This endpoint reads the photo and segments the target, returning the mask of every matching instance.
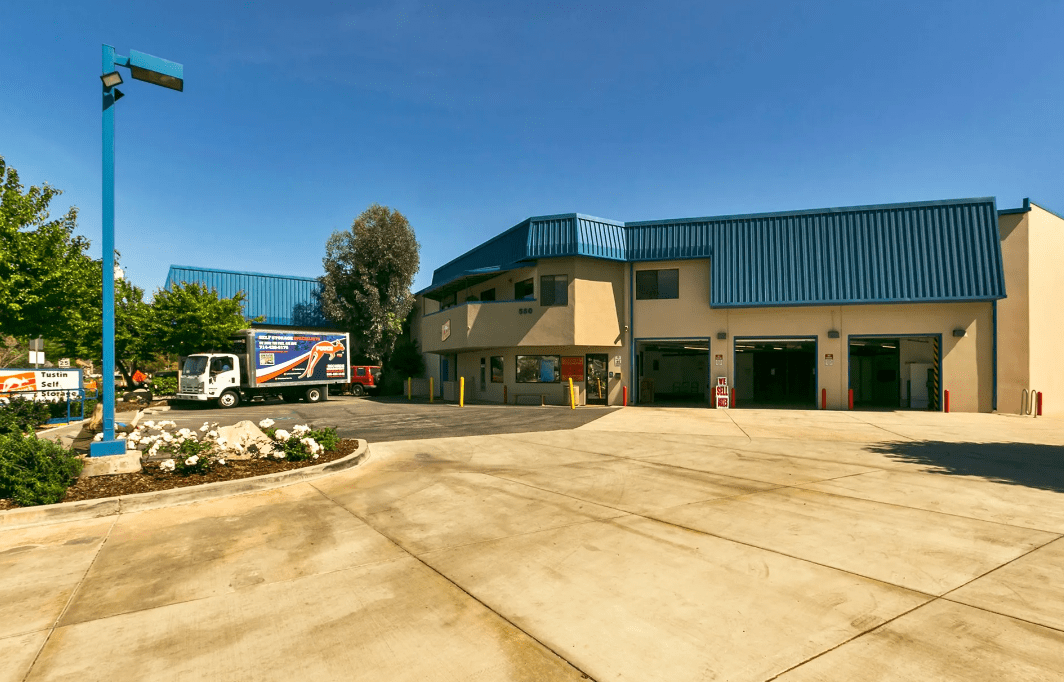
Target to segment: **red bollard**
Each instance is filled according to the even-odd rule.
[[[1036,397],[1036,416],[1042,416],[1042,392],[1037,392]]]
[[[849,389],[848,394],[848,409],[853,411],[854,407],[854,394],[853,389]]]
[[[826,388],[822,388],[822,394],[821,409],[826,410],[827,408],[827,393]]]
[[[735,403],[735,389],[733,388],[731,389],[730,390],[730,399],[729,403],[730,407],[734,408],[736,406]]]
[[[947,389],[944,393],[944,409],[945,413],[950,413],[950,399],[949,392]]]
[[[628,402],[628,388],[626,385],[622,387],[623,389],[622,394],[623,392],[623,406],[627,406]]]

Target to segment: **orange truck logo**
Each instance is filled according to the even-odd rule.
[[[311,377],[317,364],[325,355],[329,355],[329,360],[333,360],[336,355],[341,355],[344,350],[343,341],[332,342],[328,341],[323,341],[314,345],[310,352],[308,363],[306,368],[299,378]]]

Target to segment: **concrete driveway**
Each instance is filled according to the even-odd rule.
[[[186,506],[0,532],[0,680],[114,679],[321,680],[1052,680],[1064,677],[1064,422],[989,415],[735,411],[626,408],[571,430],[374,443],[369,463],[355,470],[276,490]]]

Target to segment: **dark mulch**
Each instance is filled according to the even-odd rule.
[[[296,462],[275,459],[227,460],[225,465],[216,465],[206,474],[184,476],[180,474],[164,472],[158,468],[158,462],[146,462],[143,470],[138,473],[82,478],[68,489],[62,502],[68,502],[179,488],[209,483],[239,479],[291,470],[326,463],[340,459],[355,451],[358,445],[357,439],[342,439],[336,449],[322,453],[318,459]],[[18,507],[9,499],[0,499],[0,510]]]

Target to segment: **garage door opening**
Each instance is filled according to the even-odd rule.
[[[697,340],[640,342],[637,347],[638,353],[639,387],[638,404],[705,406],[709,405],[708,382],[709,340]]]
[[[939,405],[940,371],[938,337],[927,336],[893,337],[850,337],[849,349],[850,387],[854,391],[854,409],[896,409],[937,410]]]
[[[735,407],[784,408],[816,408],[816,339],[735,339]]]

